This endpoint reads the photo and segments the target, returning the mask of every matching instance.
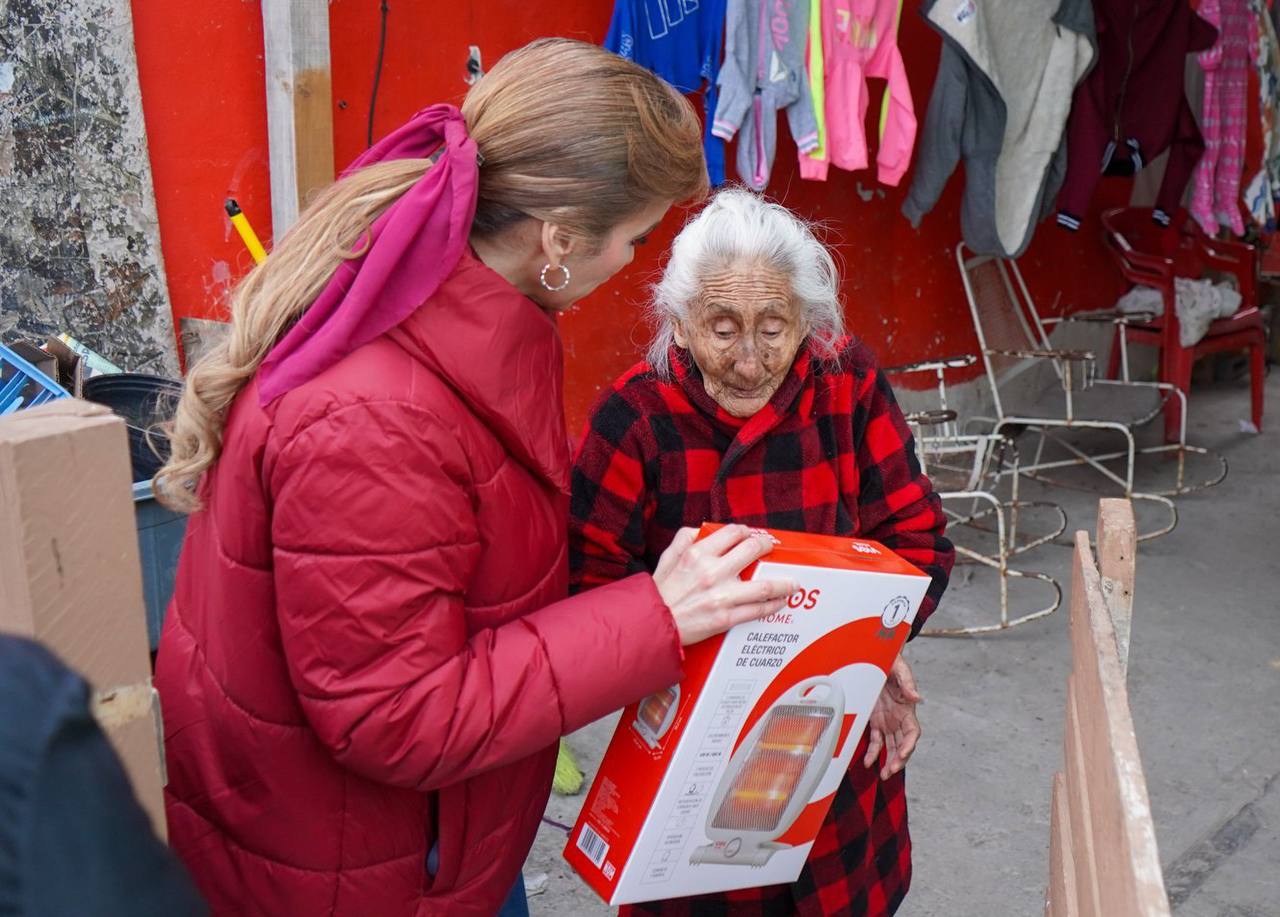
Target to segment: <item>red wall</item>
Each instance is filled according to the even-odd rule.
[[[251,262],[222,212],[223,198],[235,195],[264,240],[271,235],[260,5],[239,0],[206,0],[200,5],[134,1],[135,35],[164,253],[175,317],[225,317],[223,293]],[[807,217],[824,221],[843,262],[850,324],[889,364],[968,351],[976,346],[952,253],[959,234],[960,173],[917,233],[898,212],[904,189],[881,188],[870,173],[833,172],[828,183],[801,182],[796,171],[794,146],[783,141],[769,192]],[[577,0],[443,4],[391,0],[387,45],[374,134],[382,135],[427,103],[462,99],[468,45],[480,45],[486,63],[538,36],[559,35],[599,41],[607,28],[611,0]],[[595,392],[633,362],[646,335],[638,307],[682,218],[674,213],[627,270],[585,302],[562,322],[568,358],[567,405],[570,428],[576,431]],[[377,0],[331,0],[330,15],[336,162],[340,167],[363,149],[379,25]],[[1032,290],[1047,306],[1060,291],[1062,303],[1078,308],[1110,305],[1121,287],[1091,227],[1074,236],[1046,223],[1021,263]],[[922,123],[939,53],[939,39],[913,11],[909,0],[899,37]],[[1128,183],[1103,183],[1094,210],[1127,202]],[[864,203],[857,185],[877,193]]]
[[[223,211],[226,196],[235,196],[264,239],[270,235],[270,200],[267,152],[262,23],[258,5],[237,0],[207,0],[203,4],[133,2],[136,48],[162,245],[175,320],[182,317],[225,318],[224,296],[229,286],[253,264]]]

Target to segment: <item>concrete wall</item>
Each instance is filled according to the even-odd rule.
[[[132,19],[128,0],[0,0],[0,194],[6,218],[0,228],[0,337],[40,339],[65,330],[127,370],[176,374],[176,346],[166,278],[162,262],[134,49]]]

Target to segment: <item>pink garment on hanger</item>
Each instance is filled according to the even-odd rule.
[[[1248,111],[1248,70],[1251,65],[1251,49],[1254,27],[1245,0],[1204,0],[1198,10],[1199,15],[1218,28],[1219,36],[1213,47],[1197,56],[1205,74],[1205,92],[1202,128],[1206,147],[1193,176],[1194,190],[1190,210],[1202,229],[1211,236],[1217,236],[1220,222],[1237,235],[1243,235],[1245,227],[1240,204],[1240,191],[1244,160]]]
[[[829,165],[852,171],[866,169],[870,161],[864,124],[869,101],[867,77],[887,79],[880,123],[880,138],[877,159],[879,181],[896,187],[909,167],[917,129],[917,121],[904,63],[896,41],[902,0],[822,0],[822,26],[825,80],[826,141],[822,158],[802,154],[798,163],[802,178],[826,181]]]

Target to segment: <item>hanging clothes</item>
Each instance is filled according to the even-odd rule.
[[[816,148],[808,155],[820,158],[825,157],[826,141],[825,92],[825,58],[822,31],[822,14],[823,0],[810,0],[807,64],[810,91],[818,137]],[[800,168],[803,174],[803,162]]]
[[[1253,59],[1259,84],[1259,104],[1262,129],[1263,150],[1261,167],[1250,182],[1243,195],[1246,208],[1255,224],[1267,231],[1273,231],[1277,228],[1276,203],[1280,196],[1280,43],[1265,0],[1249,0],[1249,12],[1254,17],[1255,37]]]
[[[1167,225],[1203,151],[1203,140],[1182,88],[1185,55],[1209,49],[1217,38],[1216,30],[1192,11],[1186,0],[1093,0],[1099,50],[1098,65],[1077,89],[1068,127],[1068,170],[1059,203],[1058,223],[1069,230],[1077,230],[1101,175],[1133,175],[1168,148],[1170,154],[1154,212],[1157,222]]]
[[[865,126],[869,97],[867,77],[887,79],[880,117],[878,167],[879,181],[895,187],[909,167],[916,134],[917,122],[905,68],[897,39],[902,0],[827,0],[816,5],[822,9],[819,20],[824,71],[826,139],[823,147],[799,158],[800,175],[805,179],[826,180],[830,164],[854,172],[868,167],[869,154]]]
[[[718,101],[718,80],[725,28],[726,0],[617,0],[604,47],[653,71],[686,94],[705,88],[704,101],[706,129],[704,146],[711,185],[721,185],[725,179],[724,143],[713,135],[711,128]]]
[[[1218,39],[1212,48],[1197,57],[1205,73],[1205,95],[1202,125],[1205,149],[1193,177],[1193,193],[1190,212],[1208,236],[1217,236],[1220,222],[1238,236],[1245,232],[1240,203],[1240,189],[1243,170],[1248,112],[1248,72],[1254,33],[1246,0],[1202,0],[1198,14],[1219,31]]]
[[[714,135],[728,142],[741,130],[736,160],[739,177],[757,192],[766,187],[776,151],[776,112],[785,109],[793,138],[802,153],[812,152],[818,145],[818,134],[805,63],[809,24],[810,0],[728,0],[726,19],[726,54],[719,76],[720,96],[712,128]]]
[[[959,159],[964,158],[966,183],[962,208],[962,230],[966,244],[976,252],[1016,258],[1028,245],[1038,222],[1050,213],[1065,171],[1065,131],[1074,90],[1095,58],[1094,20],[1089,0],[924,0],[920,12],[943,37],[942,55],[923,130],[913,181],[902,210],[916,228],[936,203]]]

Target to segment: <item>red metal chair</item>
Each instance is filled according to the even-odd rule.
[[[1102,218],[1106,243],[1126,280],[1160,290],[1164,304],[1164,315],[1147,321],[1117,324],[1108,377],[1115,378],[1121,370],[1128,377],[1127,343],[1132,342],[1154,346],[1160,351],[1160,380],[1174,385],[1188,396],[1194,361],[1210,353],[1249,350],[1251,365],[1252,422],[1260,430],[1262,421],[1266,342],[1263,318],[1257,306],[1257,253],[1253,246],[1239,242],[1211,240],[1184,213],[1168,230],[1153,222],[1151,208],[1121,208],[1106,212]],[[1202,341],[1189,348],[1180,344],[1174,277],[1200,279],[1210,269],[1233,275],[1243,302],[1235,315],[1213,321]],[[1176,441],[1186,421],[1182,415],[1184,398],[1169,398],[1165,405],[1165,442]]]

